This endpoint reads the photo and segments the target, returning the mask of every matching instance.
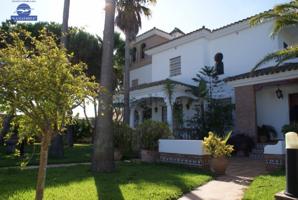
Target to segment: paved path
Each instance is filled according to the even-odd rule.
[[[191,192],[180,198],[179,200],[241,200],[243,196],[245,190],[251,182],[253,178],[259,175],[266,173],[265,168],[264,161],[253,160],[246,158],[232,158],[231,160],[225,176],[220,176],[213,180],[202,186],[197,188]]]
[[[49,164],[48,163],[47,168],[54,168],[65,167],[69,167],[81,165],[88,165],[92,164],[89,162],[84,163],[77,163],[61,164]],[[22,167],[18,166],[13,166],[15,167],[1,167],[0,170],[3,169],[19,169]],[[39,167],[40,166],[32,165],[34,166],[29,166],[22,168],[25,169],[38,169]]]

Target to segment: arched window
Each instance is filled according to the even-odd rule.
[[[135,46],[131,51],[132,61],[132,62],[136,62],[137,52],[137,50]]]
[[[140,55],[141,59],[144,59],[145,57],[145,51],[146,45],[144,42],[141,46],[141,50]]]

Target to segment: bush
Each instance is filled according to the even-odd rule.
[[[167,138],[171,136],[172,136],[172,134],[167,124],[160,122],[150,120],[146,120],[145,122],[139,125],[136,129],[137,136],[140,138],[141,148],[143,149],[155,151],[158,150],[158,140],[163,138]]]
[[[224,138],[222,138],[218,136],[212,132],[209,132],[207,137],[204,138],[203,143],[204,147],[208,153],[210,153],[213,158],[217,158],[221,157],[230,156],[231,154],[234,150],[232,145],[227,144],[227,140],[229,139],[231,133],[230,133]]]
[[[74,139],[75,142],[85,143],[86,141],[91,142],[93,133],[93,129],[92,128],[85,119],[75,119],[73,124],[71,126],[73,127]]]
[[[282,127],[282,133],[285,134],[289,132],[294,132],[298,133],[298,123],[290,123],[292,124],[287,124]]]
[[[113,140],[115,149],[117,149],[121,151],[124,155],[126,157],[131,157],[131,156],[135,150],[136,143],[135,139],[135,135],[134,130],[124,123],[114,122],[113,125]]]
[[[255,144],[254,140],[250,137],[246,135],[242,134],[236,134],[231,136],[227,143],[234,146],[234,153],[241,151],[243,152],[245,156],[249,156],[249,154],[252,150],[254,148]]]

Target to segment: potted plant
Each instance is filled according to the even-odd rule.
[[[140,139],[141,151],[141,159],[143,162],[147,162],[151,163],[155,162],[159,160],[158,145],[158,140],[163,138],[167,138],[171,136],[171,132],[167,125],[164,123],[150,120],[146,120],[145,122],[139,125],[136,129],[137,135],[138,135]]]
[[[282,132],[284,135],[289,132],[294,132],[298,133],[298,123],[292,122],[294,123],[286,124],[282,127]]]
[[[211,171],[215,173],[217,175],[221,175],[225,174],[226,169],[228,165],[228,161],[227,157],[230,156],[234,149],[233,150],[233,145],[226,144],[231,134],[231,132],[226,135],[224,139],[218,136],[212,132],[208,132],[208,137],[204,137],[203,143],[204,147],[209,154],[210,152],[211,158],[211,164],[210,162]]]

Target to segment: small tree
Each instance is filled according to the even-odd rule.
[[[4,35],[0,35],[1,44],[4,48],[0,49],[0,62],[2,65],[0,68],[0,97],[8,107],[14,107],[16,111],[24,116],[24,123],[33,128],[32,132],[38,135],[41,139],[40,161],[37,180],[36,195],[37,200],[43,199],[43,193],[44,189],[48,156],[48,148],[51,140],[55,134],[60,132],[70,122],[68,113],[77,105],[81,103],[87,96],[91,95],[97,85],[89,78],[83,72],[85,65],[81,63],[74,65],[70,63],[65,49],[60,49],[55,42],[55,38],[45,32],[47,30],[42,30],[39,37],[32,37],[30,33],[22,30],[19,31],[13,32],[9,35],[10,40],[7,40]],[[10,41],[10,43],[4,42]]]
[[[196,112],[193,118],[189,121],[189,125],[195,128],[197,133],[197,137],[201,139],[207,135],[208,131],[213,131],[220,135],[224,133],[226,129],[231,128],[232,124],[232,110],[233,108],[231,104],[226,104],[219,99],[214,98],[214,90],[222,85],[223,81],[219,79],[215,68],[213,67],[205,66],[196,76],[193,80],[198,83],[197,87],[193,88],[192,93],[199,98],[199,106],[195,110]]]

